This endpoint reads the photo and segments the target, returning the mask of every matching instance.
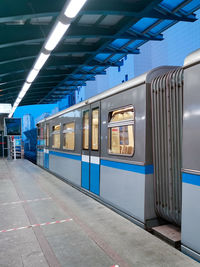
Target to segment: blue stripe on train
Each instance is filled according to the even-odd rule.
[[[101,165],[114,168],[120,169],[133,172],[144,174],[153,174],[153,165],[148,165],[144,166],[132,164],[125,163],[112,161],[106,160],[101,160]],[[64,153],[56,151],[49,151],[49,154],[58,156],[72,159],[81,161],[81,155],[76,155]]]
[[[44,168],[49,169],[49,154],[48,153],[44,153]]]
[[[117,162],[106,160],[101,160],[101,165],[108,167],[124,170],[138,173],[145,174],[153,174],[154,170],[153,169],[153,165],[139,166],[141,165],[129,164],[125,163]]]
[[[186,173],[182,173],[182,182],[185,183],[195,185],[200,186],[200,175]]]
[[[89,174],[90,173],[89,166],[90,166],[89,162],[86,162],[82,161],[81,176],[81,186],[86,189],[89,190],[90,185],[90,181]]]
[[[95,164],[91,163],[90,166],[90,191],[98,195],[100,194],[100,166],[99,164]]]
[[[53,155],[67,158],[81,161],[81,155],[76,155],[64,153],[55,151],[49,151],[49,154]]]

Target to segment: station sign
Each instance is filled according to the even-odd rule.
[[[4,135],[7,136],[21,136],[22,134],[22,125],[21,118],[4,118]]]

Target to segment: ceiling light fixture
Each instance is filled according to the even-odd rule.
[[[61,13],[61,14],[58,18],[56,23],[53,29],[50,33],[42,49],[43,52],[41,52],[36,61],[32,69],[29,73],[25,83],[24,84],[15,102],[9,115],[9,118],[11,118],[22,99],[30,87],[32,82],[34,81],[38,74],[40,70],[43,66],[49,57],[50,56],[50,52],[55,48],[64,35],[68,29],[70,25],[71,19],[75,17],[83,6],[87,0],[71,0],[65,9]],[[61,22],[64,21],[65,23]]]
[[[40,53],[39,58],[38,56],[37,60],[34,65],[33,69],[40,70],[43,66],[49,57],[51,55],[49,54]]]
[[[79,12],[80,10],[83,6],[87,0],[71,0],[64,13],[64,15],[70,18],[74,18]]]
[[[44,46],[46,50],[51,51],[54,49],[61,39],[67,30],[69,28],[70,24],[63,24],[62,22],[58,21],[55,27],[50,35],[50,37],[48,38],[46,43],[45,46]]]
[[[34,81],[37,76],[39,72],[39,70],[33,69],[32,69],[29,74],[27,78],[26,82],[31,83]]]

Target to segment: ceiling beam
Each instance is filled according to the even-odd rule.
[[[106,67],[111,66],[115,66],[117,67],[122,65],[122,63],[120,62],[106,62],[104,63],[93,60],[87,63],[88,64],[85,63],[86,57],[80,57],[82,58],[76,57],[63,57],[58,60],[54,57],[50,57],[48,60],[48,64],[46,64],[46,68],[49,69],[56,69],[58,66],[60,70],[61,69],[67,69],[71,67],[82,66],[104,66]],[[26,67],[30,66],[29,67],[29,69],[31,69],[33,64],[33,60],[29,58],[26,62],[21,62],[21,64],[17,64],[17,62],[12,62],[4,64],[4,69],[3,67],[0,73],[1,74],[3,74],[5,72],[11,72],[15,70],[16,71],[20,70],[22,65]]]
[[[5,16],[0,16],[0,22],[1,24],[6,23],[10,23],[14,22],[13,23],[17,21],[23,21],[21,20],[25,21],[33,19],[48,17],[54,17],[58,16],[59,12],[44,12],[46,13],[27,14],[21,15],[23,14],[10,16],[3,17]]]
[[[16,71],[7,72],[3,73],[0,74],[0,82],[2,82],[8,80],[8,81],[13,78],[20,77],[24,77],[25,79],[27,74],[28,76],[29,69],[20,69]],[[50,70],[44,67],[40,72],[39,75],[44,76],[48,75],[52,76],[53,75],[62,75],[69,76],[70,78],[74,76],[72,73],[73,73],[74,68],[68,69],[60,69]],[[105,75],[106,73],[106,71],[84,71],[80,70],[76,75],[83,75],[81,76],[88,75]]]
[[[21,61],[32,59],[34,60],[38,55],[39,52],[41,48],[41,45],[37,45],[35,46],[31,45],[27,47],[26,45],[16,47],[14,50],[13,47],[9,47],[0,49],[0,64],[4,64],[9,63]],[[79,45],[75,44],[73,45],[61,44],[63,45],[58,47],[60,48],[55,50],[51,55],[57,58],[69,56],[71,54],[78,54],[82,53],[87,54],[92,54],[96,55],[96,51],[99,47],[96,45]],[[106,48],[101,51],[101,53],[106,54],[123,54],[139,54],[139,49],[136,49],[132,51],[131,50],[121,49],[123,50],[113,48],[109,47],[111,48]]]
[[[30,43],[32,45],[33,42],[39,43],[44,42],[49,32],[49,26],[44,26],[44,25],[40,27],[35,25],[25,25],[27,24],[19,26],[13,25],[4,25],[4,27],[0,27],[1,35],[4,38],[0,38],[1,43],[0,48],[4,48],[14,46],[22,45]],[[136,40],[138,39],[143,40],[163,40],[162,35],[152,36],[151,35],[143,34],[120,32],[118,30],[115,26],[108,28],[93,25],[89,26],[79,26],[72,24],[69,29],[67,33],[62,39],[81,38],[97,38],[114,39],[118,38]]]
[[[20,4],[18,1],[8,0],[3,0],[5,1],[1,1],[0,18],[2,20],[6,18],[11,17],[10,18],[18,16],[22,18],[27,16],[27,15],[35,17],[36,16],[40,16],[46,14],[60,13],[66,1],[67,0],[52,1],[50,5],[49,0],[29,0],[31,1],[24,0],[20,0]]]
[[[153,8],[147,11],[142,9],[139,11],[137,7],[132,2],[124,4],[122,1],[117,0],[110,0],[106,2],[104,2],[100,1],[93,4],[88,5],[87,8],[83,8],[80,13],[81,15],[87,14],[91,15],[96,14],[112,15],[127,16],[138,18],[142,18],[145,17],[150,18],[167,19],[179,21],[184,21],[193,22],[196,20],[196,16],[192,14],[193,15],[189,15],[181,14],[179,11],[179,14],[173,13],[172,11],[160,8],[161,9],[157,10]],[[138,6],[138,1],[137,4]]]

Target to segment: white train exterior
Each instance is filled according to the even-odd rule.
[[[198,154],[200,150],[200,144],[198,139],[200,135],[199,119],[200,115],[200,49],[187,57],[183,68],[175,67],[160,67],[102,93],[45,119],[38,123],[38,137],[37,164],[110,206],[131,219],[140,226],[148,228],[163,220],[181,226],[182,240],[182,251],[200,261],[200,233],[199,229],[200,213],[198,206],[198,200],[200,200],[200,158]]]

